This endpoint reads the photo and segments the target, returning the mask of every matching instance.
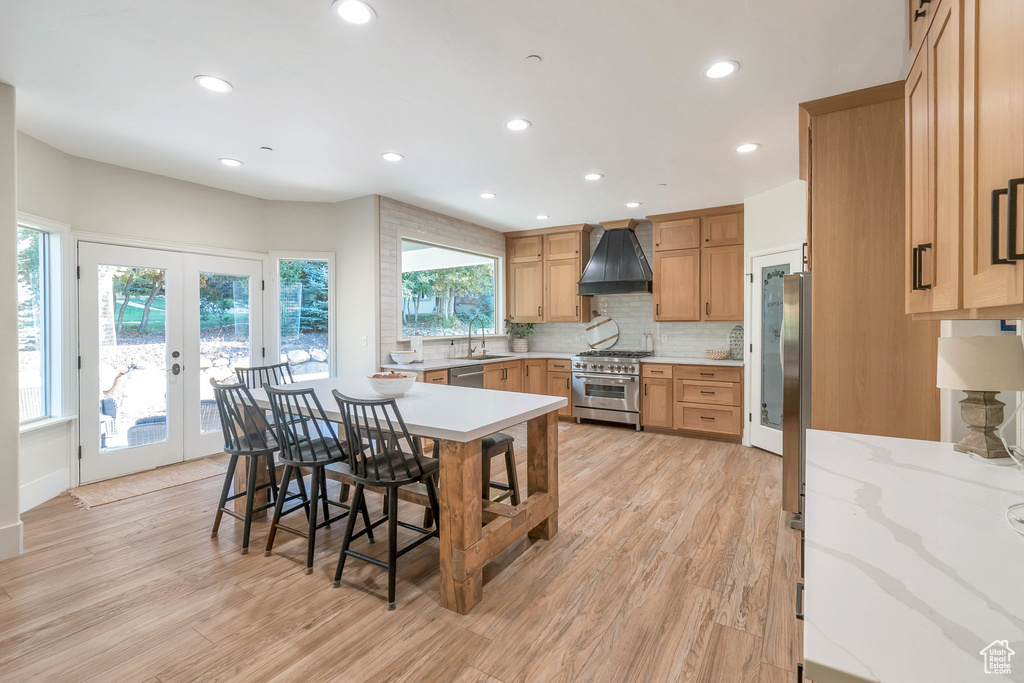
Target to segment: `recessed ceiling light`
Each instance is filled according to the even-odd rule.
[[[629,202],[624,205],[628,208],[637,208],[641,206],[641,202]]]
[[[718,79],[726,77],[738,70],[739,66],[738,62],[726,60],[717,62],[709,66],[703,73],[706,78],[713,79]]]
[[[261,146],[260,149],[262,151],[273,151],[273,148],[269,146]]]
[[[241,167],[244,163],[240,161],[232,158],[220,158],[219,161],[222,164],[229,167]]]
[[[233,86],[225,80],[215,76],[205,75],[198,75],[194,77],[194,82],[205,89],[218,93],[226,94],[233,92]]]
[[[496,194],[492,192],[484,192],[480,194],[480,197],[484,199],[492,199],[496,197]]]
[[[404,156],[398,153],[394,152],[386,152],[382,154],[382,158],[387,161],[392,162],[397,162],[403,160]]]
[[[375,17],[375,11],[367,4],[359,0],[334,0],[332,7],[336,14],[343,20],[349,23],[357,25],[365,25],[373,21]]]
[[[514,131],[521,131],[525,130],[531,126],[530,121],[523,119],[511,119],[505,124],[508,129]]]
[[[760,144],[756,143],[745,143],[740,145],[736,148],[736,152],[746,154],[755,151],[760,148]]]
[[[524,61],[529,65],[539,65],[543,61],[541,55],[532,54],[525,57]]]
[[[550,216],[542,214],[535,216],[539,220],[546,220],[550,218]]]
[[[588,181],[595,181],[599,180],[603,178],[603,174],[599,173],[588,173],[583,176],[583,178]]]

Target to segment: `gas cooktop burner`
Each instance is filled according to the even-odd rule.
[[[577,357],[594,357],[607,358],[630,359],[637,359],[652,356],[654,352],[646,351],[625,351],[613,349],[605,350],[593,350],[580,353]]]

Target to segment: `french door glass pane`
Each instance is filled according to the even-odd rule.
[[[99,351],[100,433],[100,451],[167,441],[167,386],[165,322],[165,269],[101,265],[98,270]]]
[[[760,422],[762,426],[778,430],[782,430],[783,379],[780,350],[783,315],[783,276],[790,274],[790,265],[786,263],[762,268],[761,353],[761,399]]]
[[[280,339],[281,361],[290,363],[293,376],[298,381],[325,378],[329,376],[328,352],[329,324],[329,281],[328,262],[317,260],[280,260],[279,265],[280,303]]]
[[[250,277],[200,272],[199,279],[200,379],[199,383],[200,401],[200,433],[220,432],[220,424],[210,379],[221,381],[232,377],[236,366],[251,367],[250,304],[249,297]]]
[[[46,235],[41,231],[19,227],[17,231],[18,326],[19,398],[19,417],[22,422],[42,418],[48,414],[47,375],[46,358],[47,354],[45,289],[46,275]]]

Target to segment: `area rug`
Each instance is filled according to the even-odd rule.
[[[85,485],[68,490],[68,494],[77,499],[77,506],[86,509],[217,476],[223,476],[227,469],[227,459],[223,456],[215,456],[171,465],[144,472]]]

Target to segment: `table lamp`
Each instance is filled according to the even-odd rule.
[[[996,430],[1002,424],[1004,403],[995,398],[999,391],[1024,391],[1024,344],[1019,336],[1001,336],[944,337],[938,338],[937,383],[938,388],[966,391],[967,397],[960,401],[962,419],[970,428],[970,432],[953,448],[960,452],[972,453],[985,458],[1008,457],[1007,452]]]

